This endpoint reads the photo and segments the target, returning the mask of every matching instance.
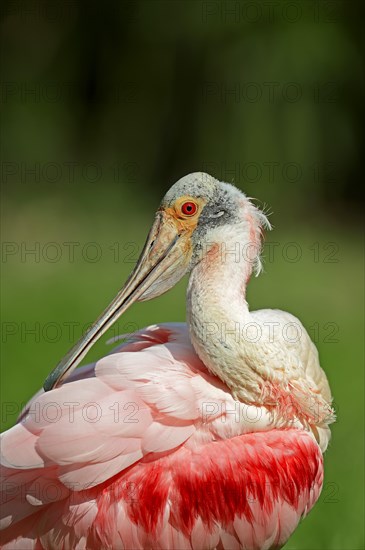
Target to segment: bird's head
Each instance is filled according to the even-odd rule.
[[[253,267],[258,272],[260,268],[259,258],[262,229],[269,226],[266,216],[252,204],[248,198],[237,188],[229,184],[221,182],[205,173],[197,172],[183,177],[171,187],[162,200],[144,247],[136,266],[122,289],[109,306],[88,332],[48,377],[44,386],[46,390],[54,388],[74,369],[97,339],[135,302],[151,299],[162,294],[174,286],[183,276],[194,268],[214,246],[222,245],[232,236],[246,247],[246,259],[251,273]]]
[[[264,213],[255,207],[245,195],[235,186],[219,181],[206,173],[198,172],[183,177],[172,186],[162,200],[143,252],[138,262],[134,273],[156,270],[152,277],[153,282],[139,296],[138,301],[150,299],[160,295],[174,286],[182,276],[194,268],[214,246],[219,247],[233,241],[242,244],[241,252],[252,269],[259,273],[261,266],[260,257],[262,230],[271,227]]]

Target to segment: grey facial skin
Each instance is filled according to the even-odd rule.
[[[193,252],[190,269],[199,261],[201,254],[202,243],[207,232],[214,228],[228,224],[230,225],[241,220],[238,214],[239,209],[238,202],[240,198],[244,197],[243,193],[235,187],[227,183],[221,182],[209,175],[201,172],[197,172],[181,179],[172,186],[163,198],[161,205],[163,207],[170,207],[180,197],[185,195],[197,198],[204,198],[207,202],[203,209],[199,218],[198,224],[192,236]]]
[[[193,244],[197,246],[209,229],[227,224],[231,224],[238,220],[238,198],[245,195],[236,188],[229,184],[221,182],[209,175],[201,172],[197,172],[186,177],[182,178],[171,187],[164,197],[161,204],[162,207],[169,207],[180,197],[185,195],[197,198],[204,198],[207,202],[199,218],[198,224],[193,236]]]

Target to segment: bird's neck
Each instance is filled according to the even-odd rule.
[[[298,370],[292,355],[284,351],[280,338],[278,343],[272,339],[270,324],[265,317],[249,312],[248,305],[245,297],[247,283],[252,271],[255,258],[235,250],[233,242],[225,241],[225,247],[214,243],[192,270],[187,291],[187,321],[189,328],[191,341],[197,354],[210,372],[220,378],[229,388],[234,398],[240,401],[268,408],[280,426],[288,426],[299,419],[302,426],[317,426],[326,428],[327,424],[333,421],[333,412],[330,405],[322,396],[312,383],[302,376],[303,369]],[[306,344],[304,339],[298,347],[297,354]],[[284,365],[289,366],[289,375],[293,378],[288,377]],[[297,361],[301,362],[298,354]]]
[[[209,370],[227,384],[236,395],[239,390],[239,395],[248,400],[253,400],[260,391],[260,376],[244,363],[256,352],[250,344],[250,339],[244,338],[244,331],[250,329],[250,314],[246,300],[246,286],[252,271],[253,262],[248,248],[238,242],[226,240],[225,242],[212,244],[201,260],[193,269],[190,277],[187,294],[187,320],[190,332],[191,340],[196,352]]]

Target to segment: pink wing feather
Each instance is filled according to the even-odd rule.
[[[132,339],[93,365],[77,370],[61,388],[37,395],[28,405],[20,423],[2,435],[2,549],[83,549],[100,547],[113,550],[128,548],[230,549],[239,548],[261,549],[281,546],[318,498],[323,480],[322,454],[312,435],[303,429],[274,429],[267,410],[257,409],[254,423],[244,404],[237,404],[224,384],[208,372],[192,349],[185,324],[165,324],[145,329],[135,334]]]

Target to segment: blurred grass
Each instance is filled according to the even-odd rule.
[[[359,218],[361,196],[364,93],[361,47],[364,3],[355,0],[254,2],[140,0],[100,2],[73,2],[33,0],[26,2],[5,2],[1,15],[3,132],[2,155],[4,166],[1,191],[3,215],[1,388],[3,429],[12,425],[23,403],[40,387],[49,372],[80,335],[84,326],[98,316],[126,279],[143,244],[161,194],[177,177],[201,169],[225,181],[236,182],[246,193],[268,203],[274,212],[271,220],[277,228],[267,237],[265,273],[250,282],[248,296],[251,308],[276,307],[295,313],[318,341],[322,365],[329,376],[339,417],[333,428],[333,440],[326,455],[325,488],[318,504],[287,544],[287,549],[359,550],[365,548],[363,529],[363,286],[363,252]],[[156,322],[185,320],[185,280],[169,293],[153,301],[135,305],[91,351],[87,360],[94,360],[111,349],[104,345],[108,337]],[[285,93],[292,83],[300,89],[299,101],[292,101]],[[256,102],[245,96],[250,84],[262,94]],[[39,245],[39,259],[25,251]],[[100,179],[86,169],[90,164],[100,171]],[[75,244],[75,259],[71,262],[67,250]],[[302,254],[296,263],[289,261],[298,250]],[[268,85],[276,91],[270,100]],[[58,249],[62,257],[51,262]],[[102,255],[93,263],[95,251]]]
[[[41,254],[38,263],[31,254],[22,259],[20,253],[9,257],[3,265],[1,379],[3,428],[11,427],[20,408],[42,384],[46,376],[81,333],[82,327],[96,318],[125,280],[143,243],[153,215],[153,208],[148,214],[138,209],[136,199],[117,208],[110,203],[110,213],[107,223],[102,204],[95,201],[83,209],[75,205],[78,216],[74,219],[71,205],[61,201],[48,199],[7,205],[4,223],[7,242],[25,243],[30,250],[36,241],[45,255],[47,243],[53,242],[62,247],[62,257],[56,262],[45,261]],[[325,486],[319,502],[288,543],[287,549],[323,549],[354,550],[363,548],[363,370],[362,341],[363,337],[361,236],[352,230],[334,226],[318,219],[309,227],[293,224],[281,228],[280,218],[273,215],[272,220],[277,228],[267,236],[264,274],[250,282],[248,296],[251,309],[269,307],[287,310],[297,315],[317,340],[322,364],[329,376],[338,414],[338,421],[333,427],[333,439],[325,458]],[[154,301],[134,305],[90,352],[88,359],[92,360],[107,353],[106,340],[116,334],[161,321],[183,321],[185,317],[185,280],[171,291]],[[98,262],[90,262],[79,252],[90,242],[97,243],[103,253]],[[62,242],[80,242],[75,249],[75,261],[71,263]],[[329,259],[327,243],[335,243],[337,250]],[[299,251],[302,257],[296,263],[285,258],[285,249],[292,260]],[[115,257],[115,242],[119,242],[120,258]],[[71,322],[76,324],[73,336],[67,328]],[[37,336],[26,331],[35,327],[39,325]],[[326,323],[334,323],[339,331],[331,335],[333,326]],[[89,259],[95,250],[92,246],[88,249]]]

